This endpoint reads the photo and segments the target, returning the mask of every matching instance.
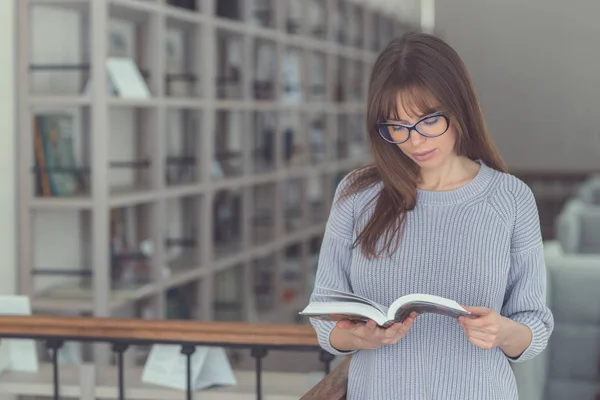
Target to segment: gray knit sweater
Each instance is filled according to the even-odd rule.
[[[427,313],[418,317],[408,334],[395,345],[386,345],[376,350],[362,350],[354,352],[349,375],[348,400],[495,400],[518,399],[514,375],[509,363],[527,360],[539,354],[546,346],[554,325],[552,313],[545,304],[546,276],[538,213],[533,194],[524,183],[511,175],[499,172],[480,162],[481,168],[473,180],[458,189],[444,192],[418,191],[416,208],[407,214],[407,223],[399,250],[391,256],[373,260],[367,259],[358,248],[352,249],[351,244],[372,213],[373,206],[368,204],[382,186],[376,186],[337,202],[341,189],[347,180],[343,180],[338,187],[327,225],[319,260],[315,286],[349,290],[387,306],[400,296],[417,292],[443,296],[468,306],[485,306],[529,327],[533,333],[532,343],[517,360],[510,359],[498,348],[483,351],[469,342],[455,319]],[[344,354],[331,347],[329,336],[336,323],[312,319],[322,348],[336,355]],[[314,290],[310,300],[321,300],[319,289]]]

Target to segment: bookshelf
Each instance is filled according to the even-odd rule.
[[[391,37],[412,28],[401,18],[354,0],[23,0],[18,2],[18,46],[19,292],[30,297],[34,312],[153,318],[182,318],[259,321],[283,314],[291,318],[311,290],[316,257],[335,187],[345,173],[368,162],[363,125],[368,73],[377,54]],[[132,60],[151,96],[136,98],[114,94],[106,63],[113,56]],[[60,132],[58,142],[50,141],[53,126]]]

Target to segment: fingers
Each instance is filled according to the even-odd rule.
[[[368,337],[372,337],[372,336],[376,335],[378,330],[383,330],[383,328],[379,328],[377,324],[374,320],[369,320],[360,330],[361,335]]]
[[[466,332],[467,337],[470,339],[474,339],[479,340],[485,342],[493,342],[494,338],[493,336],[488,333],[475,330],[470,330]]]
[[[480,316],[485,316],[493,312],[494,311],[486,307],[470,306],[463,306],[465,309],[475,315]]]
[[[341,329],[352,329],[359,325],[361,325],[365,323],[361,321],[355,321],[347,319],[344,319],[342,320],[337,321],[336,326]]]
[[[394,324],[385,331],[387,337],[394,337],[400,334],[406,334],[414,322],[416,317],[416,313],[412,313],[409,317],[404,320],[403,322]]]
[[[481,329],[486,327],[490,325],[491,323],[491,314],[488,316],[484,316],[477,318],[471,318],[463,316],[459,317],[459,323],[464,326],[476,329]]]
[[[461,318],[459,319],[459,323],[464,332],[469,342],[482,349],[492,349],[498,345],[498,336],[500,332],[500,326],[494,322],[492,313],[487,317],[481,317],[480,320],[472,320]]]
[[[377,335],[378,331],[384,331],[385,329],[379,327],[373,320],[369,320],[368,322],[364,323],[355,323],[350,329],[351,333],[363,339],[367,339],[376,335]]]
[[[385,335],[383,340],[385,344],[395,344],[401,339],[409,332],[410,328],[414,322],[417,314],[413,312],[404,322],[395,324],[383,332]]]
[[[396,323],[387,329],[383,330],[382,335],[383,333],[383,339],[387,340],[388,341],[392,341],[397,338],[399,338],[405,335],[408,331],[409,327],[404,324],[400,323]]]
[[[482,349],[487,350],[491,349],[495,347],[493,342],[490,342],[473,337],[468,337],[469,342],[470,342],[474,345]]]
[[[375,322],[371,320],[363,324],[355,324],[350,330],[351,333],[363,341],[363,342],[367,348],[375,349],[387,344],[394,344],[396,343],[407,334],[415,319],[416,315],[414,313],[402,323],[396,323],[387,328],[379,327]]]

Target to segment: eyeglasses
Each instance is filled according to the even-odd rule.
[[[383,122],[377,123],[377,129],[381,137],[386,141],[393,144],[400,144],[409,140],[412,131],[414,130],[423,136],[428,138],[432,138],[440,136],[446,132],[450,125],[450,120],[446,115],[440,112],[435,113],[423,117],[413,125],[408,125],[397,123],[391,123]]]

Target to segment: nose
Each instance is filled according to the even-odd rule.
[[[417,147],[421,146],[427,139],[418,132],[417,131],[413,129],[410,134],[410,136],[409,140],[412,146]]]

